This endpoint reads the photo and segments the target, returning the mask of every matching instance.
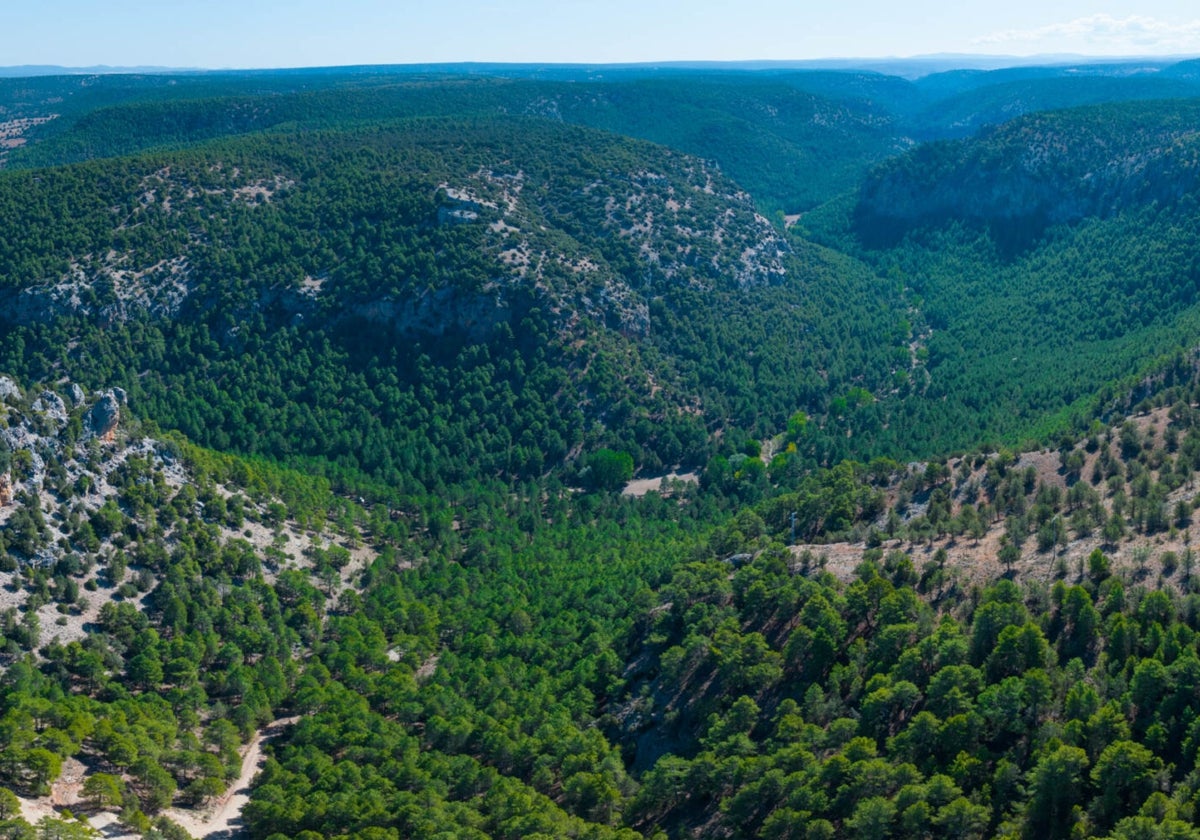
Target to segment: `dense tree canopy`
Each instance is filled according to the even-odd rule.
[[[14,498],[0,525],[0,576],[20,606],[0,613],[0,835],[81,836],[67,813],[29,827],[13,794],[45,797],[72,759],[85,766],[78,804],[152,838],[182,836],[164,813],[219,798],[241,770],[241,747],[271,722],[280,726],[243,817],[253,838],[548,837],[1187,838],[1199,835],[1200,605],[1190,537],[1199,453],[1194,102],[1111,103],[1194,93],[1186,64],[1153,77],[1076,79],[1065,70],[898,79],[862,73],[625,73],[600,81],[572,69],[466,78],[410,71],[114,80],[0,85],[16,117],[63,99],[58,119],[36,125],[0,175],[0,371],[17,376],[0,405],[0,470]],[[70,382],[128,392],[115,440],[99,440]],[[1108,103],[1021,119],[968,140],[932,143],[863,174],[914,139],[954,136],[1011,108]],[[999,566],[993,580],[951,561],[946,549],[969,544]],[[641,498],[620,493],[631,477],[695,472]],[[1011,448],[1028,437],[1046,444],[1053,466]],[[65,643],[56,629],[89,610],[87,632]]]

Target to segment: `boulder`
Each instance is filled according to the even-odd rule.
[[[118,397],[110,390],[104,394],[92,407],[88,414],[88,426],[87,431],[96,437],[109,441],[113,440],[115,436],[115,431],[120,419],[120,403]]]
[[[9,397],[20,398],[21,392],[19,387],[13,379],[7,376],[0,376],[0,401],[3,401]]]
[[[81,387],[76,383],[70,383],[68,389],[72,402],[76,407],[83,404],[86,398],[85,393]]]

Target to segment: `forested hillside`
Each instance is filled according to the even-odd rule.
[[[328,127],[358,121],[424,116],[534,116],[599,128],[672,146],[685,152],[720,161],[735,178],[774,210],[806,209],[853,185],[869,165],[908,146],[892,114],[835,88],[832,99],[810,93],[789,79],[763,79],[743,74],[654,78],[632,77],[586,83],[510,78],[457,78],[406,74],[397,76],[291,77],[292,89],[285,89],[283,78],[259,86],[245,79],[183,79],[185,96],[165,97],[157,85],[139,93],[123,88],[89,99],[90,107],[29,128],[29,144],[8,153],[9,167],[43,166],[125,154],[153,147],[186,145],[204,139],[275,129]],[[21,102],[11,107],[14,115],[58,116],[63,109],[52,101],[39,105]]]
[[[1113,838],[1200,837],[1200,608],[1192,538],[1200,437],[1196,79],[1189,63],[953,72],[913,80],[867,72],[654,68],[398,68],[0,81],[0,373],[0,835],[181,838],[243,824],[251,838]],[[263,758],[247,804],[228,796]]]
[[[1190,232],[1196,227],[1195,101],[1107,105],[1023,117],[970,139],[927,144],[872,171],[854,198],[832,203],[804,220],[816,239],[854,254],[905,287],[920,314],[913,320],[930,332],[926,347],[929,384],[921,400],[906,403],[906,416],[939,428],[943,446],[966,449],[990,435],[1069,424],[1080,432],[1101,401],[1194,346],[1198,336],[1196,253]],[[948,417],[944,426],[928,416],[929,410]]]
[[[230,483],[222,460],[180,441],[149,438],[119,389],[89,395],[76,383],[26,390],[8,376],[0,377],[0,651],[0,727],[0,831],[5,837],[90,836],[65,813],[44,817],[36,833],[19,818],[68,771],[87,777],[75,790],[82,811],[120,811],[123,824],[147,836],[186,837],[177,822],[223,794],[242,768],[239,747],[274,717],[300,673],[293,653],[319,632],[327,602],[338,596],[338,571],[352,556],[326,522],[348,508],[316,480],[240,464],[238,485]]]
[[[1109,106],[1024,118],[972,140],[927,145],[871,173],[850,216],[840,201],[809,215],[786,239],[754,210],[753,198],[705,161],[539,118],[485,118],[246,137],[170,153],[6,176],[8,228],[17,232],[6,255],[7,310],[21,340],[5,363],[36,378],[55,368],[135,390],[160,421],[210,445],[313,462],[345,482],[358,473],[407,493],[469,479],[479,465],[496,478],[538,475],[589,448],[624,449],[645,472],[705,463],[716,428],[763,436],[799,409],[815,419],[806,453],[819,465],[850,457],[925,455],[1070,424],[1082,430],[1105,385],[1147,372],[1196,335],[1189,230],[1190,104]],[[400,429],[419,386],[439,396],[422,411],[460,404],[438,424]],[[167,362],[149,376],[133,345],[162,348]],[[460,407],[478,376],[495,392],[470,412]],[[264,410],[272,405],[294,418],[280,428]],[[550,355],[530,380],[526,376],[534,351]],[[800,231],[855,255],[845,256],[812,244]],[[1066,345],[1073,350],[1050,366],[1044,360]],[[229,323],[246,322],[234,341]]]
[[[427,116],[535,116],[598,128],[666,145],[717,162],[770,213],[801,213],[855,187],[871,166],[924,140],[963,136],[1038,110],[1108,102],[1200,96],[1200,83],[1184,61],[1176,65],[1062,67],[940,73],[914,80],[861,71],[615,68],[491,66],[467,69],[461,66],[371,67],[240,73],[66,77],[0,80],[0,129],[19,139],[0,161],[10,167],[36,167],[127,154],[154,147],[180,147],[206,139],[267,130],[315,129],[375,120]]]
[[[1120,211],[1153,203],[1174,204],[1195,191],[1196,122],[1200,107],[1195,99],[1175,103],[1119,104],[1038,114],[1013,120],[965,141],[927,144],[874,170],[862,186],[856,213],[860,233],[881,236],[890,224],[901,232],[907,227],[958,220],[987,225],[1000,236],[1023,244],[1037,238],[1047,226],[1075,222],[1091,216],[1108,217]]]
[[[708,163],[658,147],[526,117],[476,122],[416,122],[372,129],[248,139],[176,153],[0,177],[6,228],[14,231],[2,268],[11,338],[3,362],[29,376],[69,375],[122,384],[161,423],[218,448],[310,461],[347,482],[364,475],[405,494],[479,478],[536,476],[602,444],[631,453],[640,468],[701,464],[708,458],[710,431],[724,427],[773,429],[798,408],[814,413],[852,385],[881,388],[910,365],[898,298],[871,273],[809,244],[791,245],[755,211],[749,197]],[[846,298],[860,301],[851,321],[841,304]]]

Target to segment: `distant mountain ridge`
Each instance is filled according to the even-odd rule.
[[[43,65],[17,65],[13,66],[0,66],[0,77],[10,77],[17,78],[47,76],[105,74],[198,72],[197,68],[188,68],[148,65],[142,66],[117,66],[103,65],[81,66]]]
[[[1138,65],[1148,68],[1159,68],[1196,57],[1188,54],[1115,56],[1075,54],[1038,54],[1028,56],[962,53],[938,53],[908,56],[872,57],[835,57],[800,59],[676,60],[587,63],[526,61],[518,62],[455,61],[368,65],[324,65],[266,68],[212,67],[181,67],[166,65],[0,65],[0,76],[70,75],[84,73],[229,72],[250,73],[303,72],[351,72],[357,70],[404,72],[443,72],[458,73],[481,72],[491,74],[577,71],[592,72],[666,69],[691,71],[700,70],[759,71],[784,70],[865,70],[913,78],[948,70],[971,70],[986,71],[1020,67],[1049,67],[1069,65]]]
[[[22,131],[21,146],[7,153],[7,167],[41,166],[130,153],[155,146],[176,146],[227,134],[288,128],[316,128],[396,117],[535,114],[642,138],[716,161],[767,209],[801,213],[855,187],[870,166],[925,140],[961,137],[1032,111],[1114,101],[1200,97],[1200,80],[1188,69],[1192,63],[1160,59],[1022,66],[994,70],[928,67],[929,73],[887,75],[888,68],[807,66],[788,63],[676,63],[637,65],[548,65],[444,64],[236,71],[166,72],[0,79],[0,120],[60,118]]]

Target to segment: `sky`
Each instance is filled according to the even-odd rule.
[[[605,63],[710,60],[716,61],[902,57],[946,53],[1024,56],[1067,53],[1092,56],[1200,55],[1200,4],[1163,0],[1098,4],[1092,0],[1025,0],[937,2],[930,0],[535,0],[115,0],[37,0],[33,2],[5,2],[0,15],[0,66],[35,64],[242,68],[453,62]]]

